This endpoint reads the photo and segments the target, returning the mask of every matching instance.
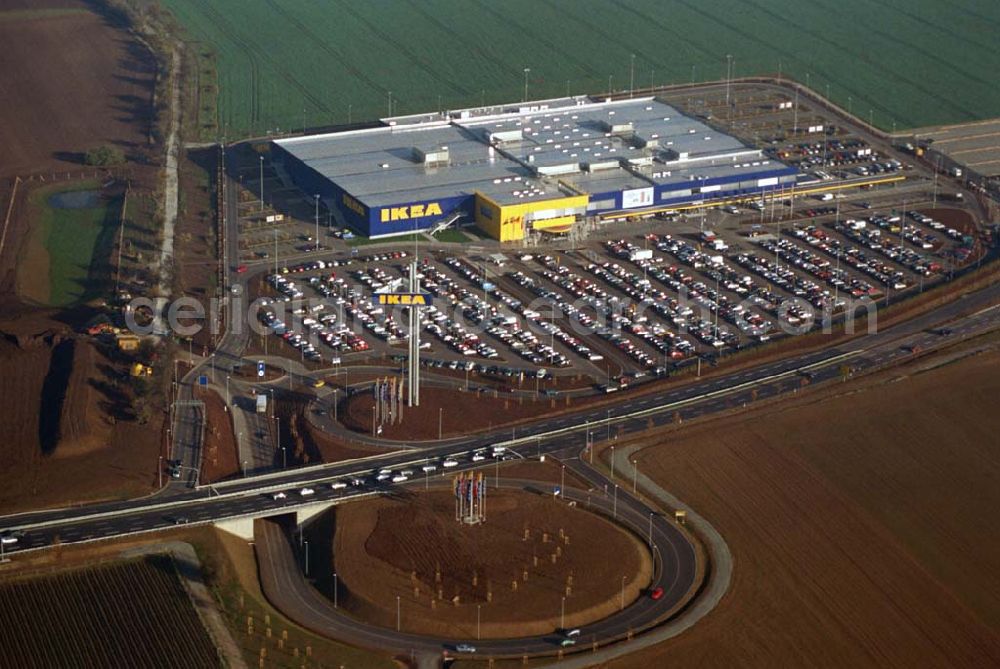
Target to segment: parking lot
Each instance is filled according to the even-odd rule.
[[[823,208],[774,228],[751,223],[758,212],[752,207],[729,209],[643,224],[637,234],[588,242],[576,248],[460,257],[440,248],[419,254],[421,287],[434,296],[434,304],[421,312],[422,357],[426,366],[530,378],[538,372],[556,374],[563,370],[589,375],[598,386],[618,388],[634,379],[666,374],[699,358],[709,361],[842,313],[851,299],[877,301],[921,290],[961,264],[970,235],[915,210],[896,212],[856,206]],[[303,358],[317,363],[401,356],[408,336],[404,311],[374,304],[370,293],[401,288],[413,252],[397,248],[348,258],[305,260],[266,275],[273,299],[260,319]]]
[[[513,249],[485,239],[463,247],[421,243],[418,253],[421,285],[435,300],[421,315],[422,363],[432,369],[524,378],[583,374],[608,391],[700,361],[713,363],[724,356],[853,311],[861,301],[883,304],[947,278],[980,252],[978,230],[954,193],[947,193],[927,171],[867,132],[857,120],[838,116],[803,97],[797,101],[788,91],[734,84],[728,107],[721,87],[665,95],[667,101],[734,134],[803,171],[795,188],[705,207],[646,213],[599,221],[571,240],[554,235],[539,245]],[[357,248],[320,203],[318,238],[315,201],[284,185],[280,171],[251,154],[242,167],[240,262],[269,268],[262,294],[276,301],[261,318],[283,341],[278,350],[322,367],[333,361],[349,365],[375,359],[398,361],[408,337],[404,310],[373,305],[369,293],[402,288],[416,247],[410,239]],[[264,207],[259,196],[261,164],[264,169]]]

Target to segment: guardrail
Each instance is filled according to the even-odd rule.
[[[498,442],[497,446],[514,447],[518,445],[534,443],[542,439],[568,434],[581,430],[610,425],[628,420],[657,414],[711,398],[727,395],[740,390],[773,380],[798,374],[804,371],[815,369],[864,353],[864,350],[858,349],[803,366],[706,393],[661,405],[638,410],[624,414],[600,419],[581,425],[575,425],[525,437]]]
[[[865,350],[858,349],[803,366],[688,398],[615,416],[577,424],[528,436],[498,442],[493,445],[513,448],[520,445],[537,443],[541,440],[665,412],[715,397],[723,396],[770,381],[795,375],[807,370],[816,369],[861,354]],[[346,461],[366,464],[363,469],[333,474],[328,471],[335,465],[317,464],[296,470],[290,475],[324,473],[316,477],[259,486],[252,489],[219,494],[217,488],[245,484],[249,481],[273,480],[288,477],[290,473],[286,471],[272,472],[248,479],[238,479],[218,484],[199,486],[197,490],[208,490],[210,496],[229,499],[264,494],[297,487],[323,483],[335,479],[366,476],[371,473],[372,465],[390,458],[397,454],[387,453]],[[204,498],[190,498],[126,509],[94,513],[67,519],[57,519],[21,526],[13,526],[9,529],[35,529],[130,515],[140,512],[175,509],[203,502]],[[394,467],[416,466],[427,462],[427,456],[393,463]]]

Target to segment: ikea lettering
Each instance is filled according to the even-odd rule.
[[[416,204],[407,206],[395,207],[389,207],[381,209],[380,216],[381,223],[394,221],[414,219],[443,214],[439,203],[433,203],[425,204]]]
[[[347,194],[343,194],[343,202],[345,206],[359,214],[363,216],[366,214],[364,206],[354,198]]]
[[[389,306],[429,306],[431,302],[431,293],[377,293],[373,295],[375,304]]]

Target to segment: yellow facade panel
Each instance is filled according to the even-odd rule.
[[[571,227],[575,222],[576,218],[573,214],[566,216],[562,216],[541,220],[535,220],[532,224],[532,228],[540,230],[547,230],[559,227]]]
[[[585,208],[590,200],[588,194],[541,200],[534,200],[507,205],[500,205],[482,193],[476,193],[475,219],[478,227],[492,237],[502,242],[523,240],[525,236],[525,215],[550,209],[557,210]],[[532,226],[538,229],[571,225],[576,217],[571,215],[533,221]]]

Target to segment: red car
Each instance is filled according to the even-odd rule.
[[[664,593],[664,589],[658,586],[651,591],[649,596],[653,600],[657,600],[661,599]]]
[[[237,274],[238,273],[245,273],[248,269],[246,265],[239,265],[236,269]]]

